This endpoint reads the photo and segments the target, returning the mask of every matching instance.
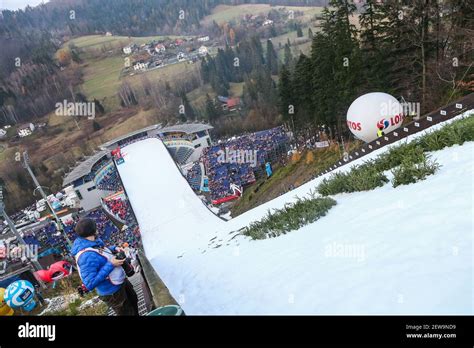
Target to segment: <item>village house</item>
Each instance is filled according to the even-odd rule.
[[[217,98],[221,105],[222,110],[231,112],[235,111],[240,110],[240,98],[231,98],[223,96],[218,96]]]
[[[124,55],[125,54],[127,54],[128,55],[132,53],[132,48],[131,46],[127,46],[123,48]]]
[[[185,53],[181,52],[180,51],[177,55],[177,57],[178,61],[182,62],[183,61],[187,58],[186,57]]]
[[[268,19],[263,22],[263,26],[268,26],[273,25],[274,21],[273,23],[273,20]]]
[[[166,51],[166,49],[165,45],[161,44],[157,44],[155,47],[156,54],[157,53],[162,53]]]
[[[17,132],[18,136],[23,137],[24,137],[28,136],[32,134],[35,128],[34,124],[32,123],[29,123],[22,125],[17,128]]]
[[[206,42],[210,40],[209,36],[202,36],[204,37],[200,37],[196,40],[199,42]]]
[[[202,56],[206,56],[208,53],[208,48],[205,46],[201,46],[198,50],[198,54]]]
[[[146,70],[148,68],[149,62],[138,62],[134,64],[133,68],[135,71],[142,70]]]

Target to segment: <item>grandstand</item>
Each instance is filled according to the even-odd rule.
[[[212,128],[212,126],[205,124],[194,123],[192,124],[181,124],[163,128],[159,131],[159,135],[162,140],[175,161],[180,165],[196,161],[200,157],[203,150],[212,144],[209,132]]]
[[[134,218],[130,210],[128,202],[120,207],[120,212],[130,224],[128,228],[120,229],[113,222],[102,208],[95,209],[83,214],[77,214],[70,218],[63,224],[65,232],[72,242],[77,236],[74,231],[75,226],[78,220],[83,217],[87,217],[93,219],[96,223],[99,236],[106,244],[127,243],[132,246],[136,246],[140,244],[139,230],[137,228],[136,223],[133,225]],[[29,245],[34,245],[38,247],[39,255],[49,255],[51,250],[54,254],[61,253],[67,253],[68,247],[64,235],[59,231],[55,222],[50,220],[44,220],[44,221],[28,225],[19,230],[25,243]]]
[[[193,164],[193,166],[186,172],[186,177],[191,187],[196,191],[200,190],[203,176],[202,168],[200,163],[197,162]]]
[[[184,165],[194,152],[194,148],[187,146],[179,146],[179,145],[175,147],[168,147],[168,151],[169,151],[171,155],[179,165]]]
[[[263,174],[265,162],[275,163],[282,155],[287,153],[289,145],[289,139],[286,133],[282,127],[276,127],[276,128],[248,134],[221,142],[206,149],[199,160],[204,163],[206,174],[209,179],[209,187],[212,199],[216,201],[232,194],[230,187],[233,184],[244,187],[255,182],[257,178]],[[255,162],[234,163],[227,161],[221,162],[220,155],[229,149],[234,150],[255,152],[256,155]],[[190,180],[194,180],[191,176]]]

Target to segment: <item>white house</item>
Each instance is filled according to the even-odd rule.
[[[128,55],[132,53],[132,48],[131,46],[127,46],[123,48],[123,52]]]
[[[161,44],[157,44],[155,47],[155,51],[158,53],[161,53],[166,51],[166,49],[165,45]]]
[[[32,123],[27,123],[29,124],[25,124],[18,127],[17,132],[20,137],[24,137],[28,136],[32,134],[35,128],[34,124]]]
[[[182,62],[183,61],[187,58],[186,57],[185,53],[181,52],[180,51],[177,55],[177,57],[178,61]]]
[[[199,42],[206,42],[210,40],[209,36],[204,36],[199,38],[196,40]]]
[[[0,130],[0,139],[2,139],[6,137],[7,132],[5,130],[1,129]]]
[[[198,50],[198,54],[202,56],[206,56],[208,53],[208,48],[205,46],[201,46]]]
[[[145,63],[141,62],[137,62],[133,67],[135,71],[142,70],[146,70],[148,67],[149,63],[147,62]]]
[[[263,22],[263,26],[268,26],[273,24],[274,23],[273,20],[268,19]]]

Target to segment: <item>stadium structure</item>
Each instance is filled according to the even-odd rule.
[[[104,199],[108,199],[122,189],[115,177],[116,173],[111,152],[116,149],[147,138],[158,137],[162,139],[171,155],[178,164],[184,166],[194,160],[198,159],[203,149],[211,145],[210,131],[213,127],[206,124],[194,123],[162,127],[159,123],[121,136],[100,145],[100,150],[80,163],[70,172],[66,175],[63,181],[63,187],[73,186],[79,200],[79,207],[87,211],[101,206]]]

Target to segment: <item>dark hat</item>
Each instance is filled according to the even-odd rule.
[[[77,235],[83,238],[84,238],[95,235],[96,233],[96,224],[94,220],[90,218],[84,218],[80,219],[75,228],[75,231]]]

